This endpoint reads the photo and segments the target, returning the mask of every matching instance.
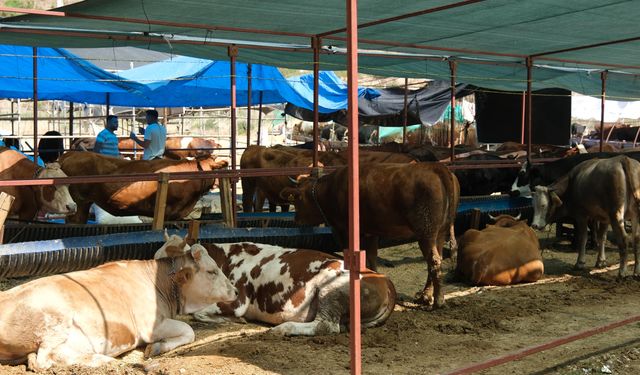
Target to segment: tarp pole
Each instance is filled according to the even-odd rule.
[[[106,93],[106,114],[108,117],[110,110],[110,93]]]
[[[453,163],[455,159],[455,150],[454,146],[455,140],[455,120],[456,98],[455,92],[456,88],[456,61],[449,60],[449,65],[451,77],[451,84],[450,123],[450,154],[451,162]]]
[[[247,131],[246,138],[246,146],[248,147],[250,144],[251,122],[251,118],[252,96],[252,65],[248,63],[247,70],[247,118],[246,133]]]
[[[37,165],[38,159],[38,97],[38,84],[37,55],[37,47],[33,47],[33,117],[34,143],[33,147],[34,157],[34,161]]]
[[[365,251],[360,251],[359,188],[359,154],[358,129],[359,125],[358,110],[358,31],[357,0],[347,0],[347,20],[348,90],[348,129],[349,133],[348,152],[348,162],[349,224],[349,249],[345,258],[348,262],[347,266],[350,272],[350,371],[352,375],[360,375],[362,371],[361,346],[360,287],[360,272],[364,270],[365,258]]]
[[[312,37],[311,42],[313,49],[313,77],[314,81],[313,92],[313,143],[314,147],[313,152],[313,168],[318,168],[318,155],[319,133],[319,69],[320,47],[320,39],[316,37]]]
[[[15,127],[14,110],[15,112],[14,105],[15,103],[13,99],[11,101],[11,135],[15,135]]]
[[[532,57],[527,57],[526,61],[527,73],[527,89],[526,94],[527,98],[526,103],[526,117],[527,139],[527,160],[530,166],[531,164],[532,142],[532,69],[533,61]]]
[[[403,113],[403,142],[402,140],[403,145],[406,144],[407,138],[408,110],[408,78],[405,78],[404,94]]]
[[[600,131],[600,138],[599,151],[603,153],[604,137],[604,122],[605,112],[606,92],[606,88],[607,70],[601,72],[601,108]],[[614,126],[612,126],[613,131]],[[610,131],[609,135],[612,133]],[[607,139],[608,142],[608,136]]]
[[[258,124],[258,125],[257,145],[260,145],[261,141],[261,129],[262,117],[263,93],[261,90],[259,93],[259,105]]]
[[[238,52],[238,48],[235,46],[228,46],[228,55],[230,58],[230,75],[231,97],[231,165],[231,169],[235,171],[237,164],[236,158],[237,142],[237,129],[236,127],[237,123],[236,112],[237,108],[236,85],[236,59]],[[233,219],[233,223],[237,223],[236,196],[236,184],[234,179],[231,185],[232,205]]]
[[[525,125],[526,121],[525,118],[526,118],[525,114],[526,110],[525,111],[526,101],[526,93],[524,90],[522,93],[521,115],[521,144],[525,144]]]

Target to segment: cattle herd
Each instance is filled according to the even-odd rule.
[[[575,222],[578,270],[585,267],[585,250],[589,230],[593,232],[599,252],[596,267],[604,266],[606,232],[611,225],[620,254],[620,278],[626,276],[627,248],[632,246],[636,262],[633,274],[640,273],[638,258],[640,202],[640,151],[593,153],[576,153],[561,147],[534,145],[536,155],[558,159],[542,165],[525,162],[523,145],[508,143],[491,152],[477,149],[461,149],[455,152],[460,160],[498,162],[505,159],[522,168],[483,168],[450,170],[448,150],[430,146],[410,147],[394,144],[363,148],[360,153],[360,227],[362,248],[367,252],[367,270],[361,274],[362,327],[383,325],[395,308],[396,292],[390,278],[376,272],[379,238],[416,240],[427,265],[424,288],[417,293],[416,302],[436,309],[445,303],[441,265],[445,242],[449,241],[458,279],[473,285],[504,285],[538,281],[545,272],[536,231],[567,217]],[[161,354],[195,340],[194,330],[175,316],[189,313],[200,322],[220,324],[230,320],[252,320],[273,325],[272,332],[283,335],[314,335],[339,333],[348,327],[349,275],[340,257],[317,251],[253,243],[201,243],[165,233],[165,242],[152,260],[117,261],[87,270],[35,279],[0,293],[0,364],[26,363],[33,370],[77,364],[98,366],[129,350],[146,344],[145,357]],[[301,176],[245,177],[242,181],[244,212],[261,211],[267,199],[270,211],[294,209],[297,224],[329,226],[344,249],[349,239],[348,220],[347,158],[344,151],[318,151],[319,163],[327,172]],[[67,222],[86,223],[92,203],[115,215],[153,215],[157,182],[120,181],[100,184],[53,185],[38,187],[4,187],[0,190],[17,198],[9,217],[32,221],[40,210],[67,215]],[[172,158],[148,161],[119,159],[84,151],[69,151],[42,169],[14,150],[0,149],[1,179],[20,179],[141,173],[210,171],[228,167],[212,153],[172,154]],[[531,226],[519,217],[500,215],[483,230],[471,229],[456,236],[453,225],[461,196],[496,193],[531,195],[534,214]],[[242,169],[304,167],[313,166],[313,151],[305,147],[249,146],[239,160]],[[168,187],[167,219],[184,218],[202,195],[213,189],[214,180],[172,180]],[[625,223],[630,223],[631,237],[626,234]]]

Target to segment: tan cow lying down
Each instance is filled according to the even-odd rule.
[[[206,322],[220,322],[226,319],[219,316],[244,318],[276,325],[271,331],[286,335],[311,335],[339,333],[342,325],[347,324],[349,316],[349,272],[343,269],[343,261],[322,252],[309,250],[289,249],[271,245],[248,243],[205,244],[207,251],[238,289],[239,298],[231,303],[217,303],[195,314],[195,319]],[[371,270],[361,275],[362,283],[361,316],[363,328],[382,325],[394,310],[396,295],[394,286],[388,278]],[[173,249],[182,240],[174,235],[166,244]],[[154,256],[158,259],[167,255],[162,247]]]
[[[508,215],[500,215],[495,219],[495,225],[489,225],[481,231],[471,229],[465,232],[459,244],[456,273],[474,285],[507,285],[525,282],[535,282],[544,274],[544,267],[540,253],[538,238],[533,230],[524,221],[519,221],[519,216],[515,218]]]
[[[236,300],[237,291],[202,247],[195,247],[187,254],[161,260],[113,262],[88,270],[41,278],[0,293],[0,363],[17,364],[27,362],[30,369],[39,370],[55,366],[81,365],[99,366],[119,355],[146,343],[145,357],[154,356],[194,341],[194,332],[188,324],[172,319],[177,314],[193,313],[216,302]]]

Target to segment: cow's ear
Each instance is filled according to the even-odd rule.
[[[164,232],[164,238],[165,242],[169,240],[169,237],[167,229],[165,227]]]
[[[175,274],[175,280],[177,284],[182,285],[186,283],[192,279],[194,272],[193,273],[193,268],[189,267],[187,267],[182,269]]]
[[[191,250],[191,254],[193,258],[196,262],[200,262],[202,258],[202,250],[199,248],[201,247],[197,247]]]
[[[553,191],[552,192],[551,190],[550,195],[551,200],[556,207],[562,206],[563,202],[562,201],[557,194]]]

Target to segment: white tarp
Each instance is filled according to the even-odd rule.
[[[574,93],[572,95],[572,118],[588,120],[589,119],[600,120],[601,116],[601,99]],[[605,113],[604,122],[615,122],[622,118],[631,119],[640,119],[640,101],[619,101],[605,100]]]

